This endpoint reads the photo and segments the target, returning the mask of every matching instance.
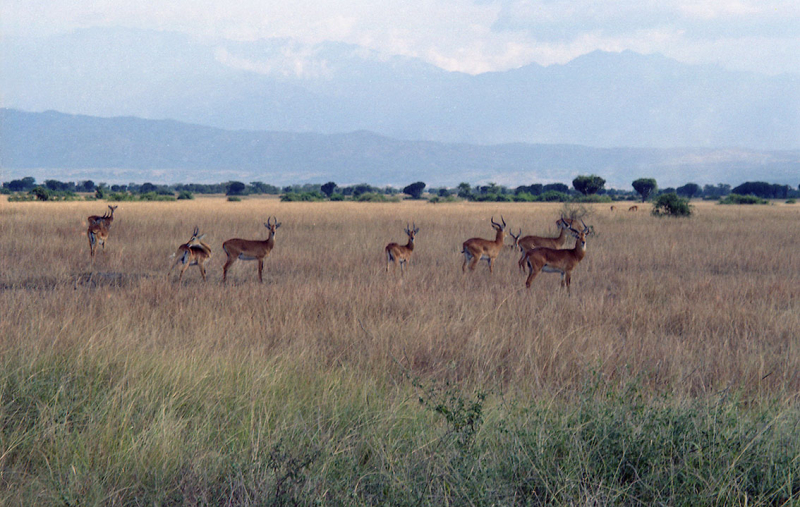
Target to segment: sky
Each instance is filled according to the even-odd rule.
[[[416,57],[447,70],[473,74],[506,70],[533,63],[547,65],[564,63],[594,50],[615,51],[631,50],[643,54],[658,53],[688,64],[716,64],[726,69],[771,74],[800,73],[800,0],[404,0],[400,2],[380,2],[373,0],[114,0],[49,1],[45,0],[3,0],[0,4],[0,33],[4,36],[39,36],[54,35],[91,27],[120,27],[179,32],[200,38],[248,41],[269,38],[290,38],[306,45],[334,41],[358,45],[384,54]]]

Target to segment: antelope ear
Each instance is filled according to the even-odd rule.
[[[281,223],[276,223],[275,227],[276,229],[280,227],[283,224]]]
[[[201,235],[195,238],[198,240],[200,240],[205,237],[206,234],[205,233]]]

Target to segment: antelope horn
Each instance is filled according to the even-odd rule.
[[[491,223],[492,225],[500,227],[500,224],[496,223],[493,219],[493,215],[491,218]]]
[[[267,227],[271,227],[271,217],[268,217]]]
[[[193,237],[196,237],[198,235],[199,231],[199,227],[196,225],[193,233]]]
[[[506,223],[502,215],[501,214],[501,218],[503,225],[504,229],[506,227]]]

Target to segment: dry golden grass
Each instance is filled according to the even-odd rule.
[[[527,291],[517,265],[518,253],[506,249],[490,275],[484,261],[474,273],[461,274],[461,243],[469,237],[493,238],[490,218],[503,216],[511,229],[539,235],[554,234],[561,204],[281,203],[274,199],[248,199],[235,204],[216,197],[168,203],[121,203],[106,247],[90,265],[85,217],[103,211],[105,203],[0,203],[0,353],[24,354],[49,349],[71,348],[120,355],[160,354],[177,364],[202,357],[246,358],[275,366],[288,357],[324,369],[343,369],[366,381],[398,374],[400,364],[418,376],[454,379],[467,384],[497,386],[529,396],[569,392],[594,375],[621,380],[637,377],[651,389],[689,397],[731,388],[769,397],[800,391],[800,208],[784,205],[745,207],[698,203],[692,219],[657,219],[641,208],[638,213],[610,212],[608,205],[592,205],[587,221],[597,233],[589,238],[586,259],[574,270],[571,299],[559,286],[559,276],[542,273]],[[230,238],[264,239],[269,215],[283,222],[259,285],[254,262],[237,262],[229,273],[229,286],[222,286],[223,241]],[[213,250],[205,285],[195,266],[186,271],[183,287],[165,277],[176,249],[189,238],[196,224]],[[391,241],[405,243],[404,226],[414,221],[420,230],[406,276],[385,271],[384,246]]]

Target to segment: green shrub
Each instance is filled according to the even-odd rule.
[[[177,197],[178,200],[190,200],[194,199],[194,197],[193,193],[187,190],[183,190],[181,191],[180,191]]]
[[[544,192],[539,196],[539,200],[545,202],[567,202],[571,200],[571,198],[568,194],[558,191],[550,190]]]
[[[573,202],[588,203],[609,203],[613,202],[612,196],[604,195],[590,194],[592,195],[578,196],[573,199]]]
[[[399,198],[393,197],[388,197],[383,194],[371,192],[367,192],[369,193],[364,193],[354,198],[354,201],[361,202],[399,202]]]
[[[756,204],[767,204],[770,202],[768,200],[752,195],[744,195],[731,193],[727,196],[719,200],[719,204],[745,204],[749,205]]]
[[[240,197],[236,196],[228,196],[227,199],[228,202],[241,202],[242,199]]]
[[[789,199],[784,203],[789,204],[796,204],[796,200],[794,199]]]
[[[330,200],[331,201],[344,201],[345,199],[344,195],[340,193],[335,193],[331,195]]]
[[[675,217],[690,216],[692,213],[692,207],[689,203],[688,199],[681,198],[675,192],[660,195],[654,199],[652,214],[655,216],[670,216]]]

